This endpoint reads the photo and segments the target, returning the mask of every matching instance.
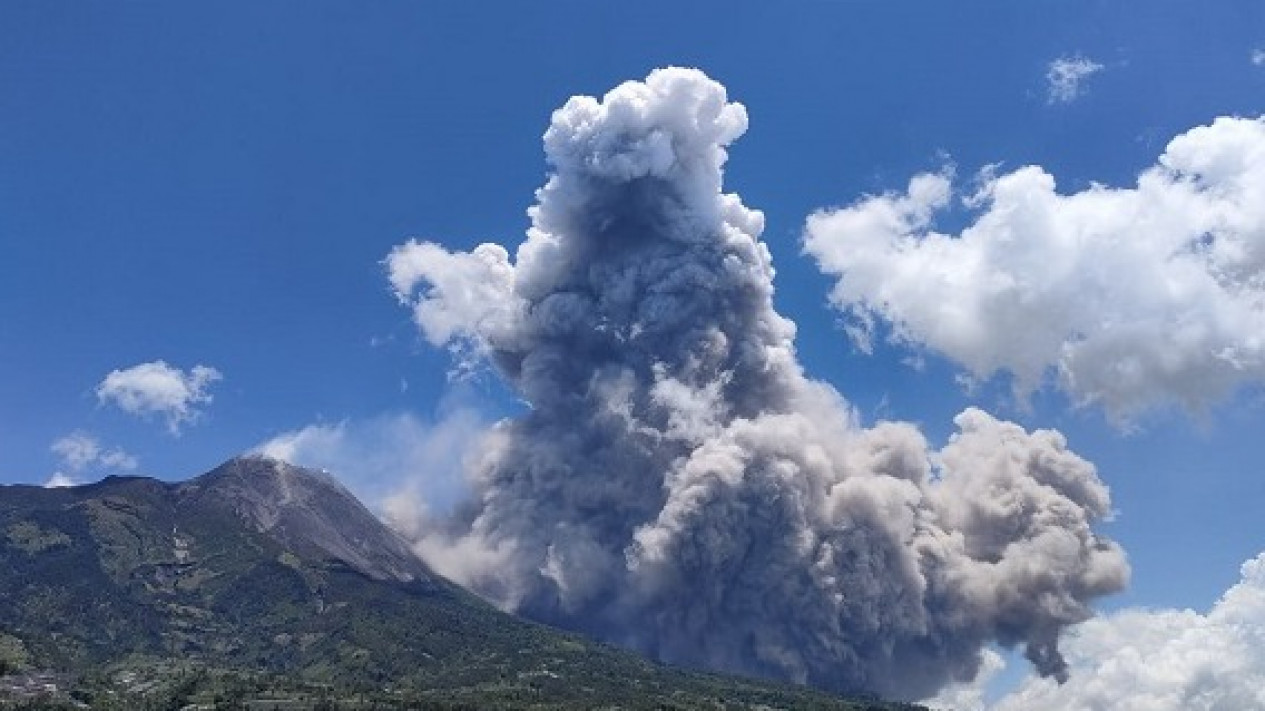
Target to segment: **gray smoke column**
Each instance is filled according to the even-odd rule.
[[[1109,493],[1090,464],[1070,451],[1057,431],[1028,432],[973,408],[956,417],[958,433],[938,452],[909,424],[881,423],[868,430],[832,386],[806,378],[793,351],[794,325],[774,311],[771,256],[759,238],[764,217],[720,189],[727,146],[747,129],[746,111],[700,71],[671,68],[620,86],[602,98],[574,97],[555,113],[544,139],[551,174],[529,212],[533,224],[513,259],[495,243],[462,254],[417,241],[397,247],[387,259],[392,285],[431,343],[456,348],[466,364],[486,362],[521,395],[529,411],[494,428],[469,466],[474,495],[456,515],[424,525],[418,548],[434,567],[511,610],[644,651],[665,661],[782,678],[834,689],[913,699],[931,695],[949,680],[973,677],[986,644],[1022,645],[1042,674],[1066,674],[1056,643],[1061,630],[1090,616],[1091,599],[1123,588],[1129,572],[1120,547],[1095,535],[1090,525],[1110,512]]]

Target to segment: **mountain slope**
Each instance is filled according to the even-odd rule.
[[[431,572],[401,541],[331,477],[258,456],[232,460],[204,476],[177,485],[144,478],[113,478],[75,489],[0,486],[0,672],[46,670],[73,674],[78,694],[97,704],[129,697],[129,704],[172,705],[172,693],[186,701],[235,689],[239,697],[299,698],[313,693],[367,695],[384,703],[462,703],[482,708],[715,707],[858,708],[849,702],[802,689],[684,671],[656,665],[630,654],[501,613]]]

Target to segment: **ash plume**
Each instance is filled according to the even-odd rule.
[[[430,342],[455,348],[466,364],[485,362],[528,403],[528,411],[493,428],[468,468],[473,495],[454,514],[423,525],[417,548],[435,568],[510,610],[648,653],[666,661],[900,698],[926,698],[949,681],[972,678],[988,644],[1021,645],[1043,675],[1066,675],[1057,640],[1063,628],[1091,617],[1091,600],[1124,587],[1129,572],[1121,549],[1090,528],[1110,511],[1109,493],[1090,463],[1075,455],[1056,431],[1028,431],[972,408],[956,416],[957,433],[938,451],[911,424],[886,422],[867,428],[833,387],[805,376],[794,352],[795,325],[774,311],[771,255],[759,239],[764,217],[721,189],[726,148],[747,129],[746,110],[698,70],[670,68],[618,87],[602,98],[574,97],[555,113],[543,140],[551,173],[529,212],[533,224],[513,259],[496,243],[462,254],[416,240],[395,248],[386,261],[392,286]]]

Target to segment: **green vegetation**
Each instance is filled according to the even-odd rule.
[[[30,521],[20,521],[12,524],[6,529],[6,538],[9,545],[15,547],[24,552],[32,555],[40,553],[48,549],[69,544],[71,540],[67,535],[55,529],[43,529]]]
[[[31,662],[30,655],[22,641],[16,637],[0,632],[0,676],[25,671],[30,668]]]
[[[0,548],[0,671],[0,700],[22,708],[171,709],[525,709],[578,708],[665,709],[890,709],[915,707],[842,699],[803,688],[694,672],[654,664],[633,654],[510,616],[437,577],[401,581],[374,579],[342,561],[308,555],[249,525],[227,504],[202,490],[141,479],[116,479],[68,491],[0,486],[0,526],[9,544]]]

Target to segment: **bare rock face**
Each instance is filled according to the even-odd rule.
[[[230,460],[208,473],[180,486],[180,495],[208,504],[219,503],[228,507],[252,529],[270,536],[284,547],[306,557],[336,559],[375,580],[392,580],[400,582],[425,582],[433,580],[433,573],[410,549],[406,542],[382,523],[333,477],[325,472],[293,466],[283,461],[260,455],[247,455]]]

